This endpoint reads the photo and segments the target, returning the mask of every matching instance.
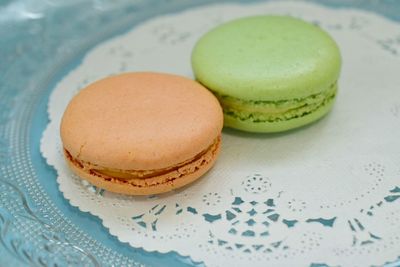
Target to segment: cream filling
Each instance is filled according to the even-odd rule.
[[[111,168],[107,168],[75,158],[65,149],[64,150],[65,155],[69,161],[86,172],[95,175],[108,179],[115,179],[129,182],[130,180],[141,179],[143,180],[151,178],[160,177],[179,178],[180,176],[189,174],[194,172],[202,166],[202,165],[210,163],[213,159],[219,147],[221,137],[219,136],[214,141],[212,145],[194,157],[188,160],[167,168],[151,170],[124,170]]]
[[[225,115],[232,116],[241,120],[250,120],[254,122],[273,122],[292,119],[304,116],[317,110],[330,101],[334,99],[337,89],[337,83],[334,83],[326,90],[320,93],[309,96],[305,98],[275,101],[244,100],[224,95],[215,94],[219,100],[223,108]]]

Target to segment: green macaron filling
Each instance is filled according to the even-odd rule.
[[[223,108],[225,116],[230,116],[243,121],[249,121],[258,123],[286,121],[308,115],[318,110],[334,99],[337,91],[337,83],[335,82],[327,89],[317,94],[314,94],[304,98],[297,98],[277,101],[259,100],[244,100],[230,96],[214,93],[219,100]]]

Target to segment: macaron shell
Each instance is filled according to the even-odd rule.
[[[105,167],[120,169],[128,169],[145,170],[160,169],[175,165],[193,157],[210,146],[221,131],[223,123],[222,110],[216,98],[201,85],[189,79],[174,75],[155,73],[128,73],[107,78],[94,83],[84,89],[71,101],[64,114],[61,125],[61,135],[64,147],[73,157]]]
[[[116,179],[106,179],[89,173],[78,167],[69,160],[67,159],[67,163],[74,173],[98,187],[106,190],[111,192],[129,195],[148,195],[164,193],[182,187],[191,183],[203,176],[207,171],[209,171],[214,164],[217,158],[220,151],[221,146],[221,142],[219,141],[216,148],[212,155],[212,160],[207,163],[203,165],[194,172],[183,176],[176,179],[165,182],[163,179],[156,177],[151,178],[153,183],[156,182],[156,185],[148,186],[142,184],[146,183],[145,179],[138,179],[142,186],[136,186],[133,184]]]
[[[206,34],[197,42],[192,54],[192,64],[196,79],[211,90],[220,94],[248,100],[277,100],[299,98],[318,93],[337,81],[339,76],[341,61],[339,50],[334,40],[325,32],[316,26],[295,18],[284,16],[258,16],[232,21],[217,27]]]
[[[225,114],[224,115],[225,126],[245,131],[252,132],[266,133],[265,132],[271,133],[276,132],[280,132],[301,127],[319,119],[326,115],[332,108],[335,101],[335,99],[331,100],[317,110],[307,115],[290,120],[285,120],[274,122],[266,122],[256,123],[252,121],[241,120],[232,116]]]

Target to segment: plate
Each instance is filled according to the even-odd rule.
[[[78,66],[86,53],[100,42],[127,31],[142,21],[161,15],[192,8],[193,6],[210,4],[212,1],[123,1],[113,4],[102,1],[75,1],[65,3],[33,1],[6,1],[0,5],[1,62],[0,67],[0,167],[0,265],[17,266],[23,265],[94,266],[190,266],[200,264],[173,252],[164,254],[135,249],[111,236],[98,218],[72,207],[63,197],[58,189],[55,170],[46,164],[39,151],[40,138],[48,122],[46,110],[49,96],[56,84],[72,70]],[[400,4],[388,1],[382,4],[375,1],[313,1],[336,7],[354,7],[374,11],[395,20],[400,20]],[[393,267],[400,263],[392,263]]]

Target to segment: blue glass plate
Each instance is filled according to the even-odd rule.
[[[46,164],[39,151],[39,144],[42,133],[48,122],[46,110],[49,94],[59,80],[78,65],[87,51],[98,43],[111,37],[125,32],[138,23],[148,18],[215,2],[207,0],[138,0],[134,1],[124,0],[114,1],[92,0],[51,1],[29,0],[0,0],[0,252],[0,266],[184,266],[203,265],[174,253],[164,254],[135,249],[126,244],[121,243],[107,232],[98,218],[72,207],[62,196],[57,187],[55,170]],[[315,2],[334,7],[352,7],[373,11],[400,22],[400,2],[395,0],[365,0],[320,0]],[[400,261],[388,264],[388,266],[400,266]],[[328,266],[324,264],[313,264],[313,266]],[[253,1],[233,1],[237,2],[255,2]]]

